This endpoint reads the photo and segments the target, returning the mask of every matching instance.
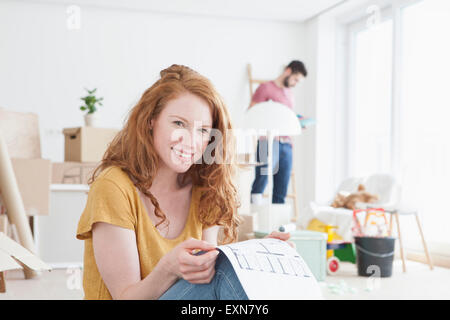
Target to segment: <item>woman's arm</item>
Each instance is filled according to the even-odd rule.
[[[157,265],[151,274],[141,282],[139,257],[136,244],[136,237],[134,231],[103,222],[98,222],[93,225],[92,234],[95,260],[100,273],[113,299],[153,299],[157,298],[169,288],[177,279],[177,277],[168,273],[165,269]],[[147,290],[142,289],[147,286]]]
[[[103,222],[98,222],[93,225],[92,234],[95,260],[99,271],[113,299],[157,299],[181,277],[193,283],[207,283],[212,279],[214,270],[213,266],[218,253],[214,246],[210,245],[203,241],[192,239],[184,241],[163,257],[154,268],[151,273],[141,280],[139,258],[136,243],[136,237],[134,231]],[[196,257],[190,253],[194,248],[211,252]]]

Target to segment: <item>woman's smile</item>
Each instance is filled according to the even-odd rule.
[[[174,147],[171,147],[171,149],[176,156],[183,162],[191,162],[192,158],[193,160],[194,153],[186,152],[181,150]]]

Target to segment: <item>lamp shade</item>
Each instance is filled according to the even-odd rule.
[[[280,103],[271,100],[256,104],[247,110],[244,116],[243,123],[243,128],[261,131],[274,131],[277,135],[284,136],[300,135],[302,130],[302,129],[296,114],[288,107]]]

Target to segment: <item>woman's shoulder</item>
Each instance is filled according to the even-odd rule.
[[[127,173],[121,168],[117,166],[110,166],[103,170],[95,179],[92,186],[112,183],[121,189],[126,190],[133,189],[134,185],[131,180]]]
[[[77,238],[83,240],[90,238],[92,234],[92,225],[96,222],[105,222],[133,230],[135,227],[137,219],[133,204],[132,184],[126,173],[118,167],[108,167],[101,172],[94,181],[90,188],[85,208],[80,218],[77,231]]]
[[[98,177],[99,178],[123,178],[124,176],[128,177],[127,173],[122,170],[123,169],[117,166],[110,166],[101,171],[101,172]]]

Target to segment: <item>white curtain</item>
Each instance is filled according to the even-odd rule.
[[[450,0],[425,0],[416,4],[404,8],[402,12],[402,62],[401,123],[400,134],[401,140],[399,154],[401,166],[399,176],[403,189],[403,200],[419,209],[427,238],[430,242],[450,244],[450,204],[448,200],[450,196],[450,44],[448,36],[450,29]],[[412,225],[406,233],[416,235]]]

